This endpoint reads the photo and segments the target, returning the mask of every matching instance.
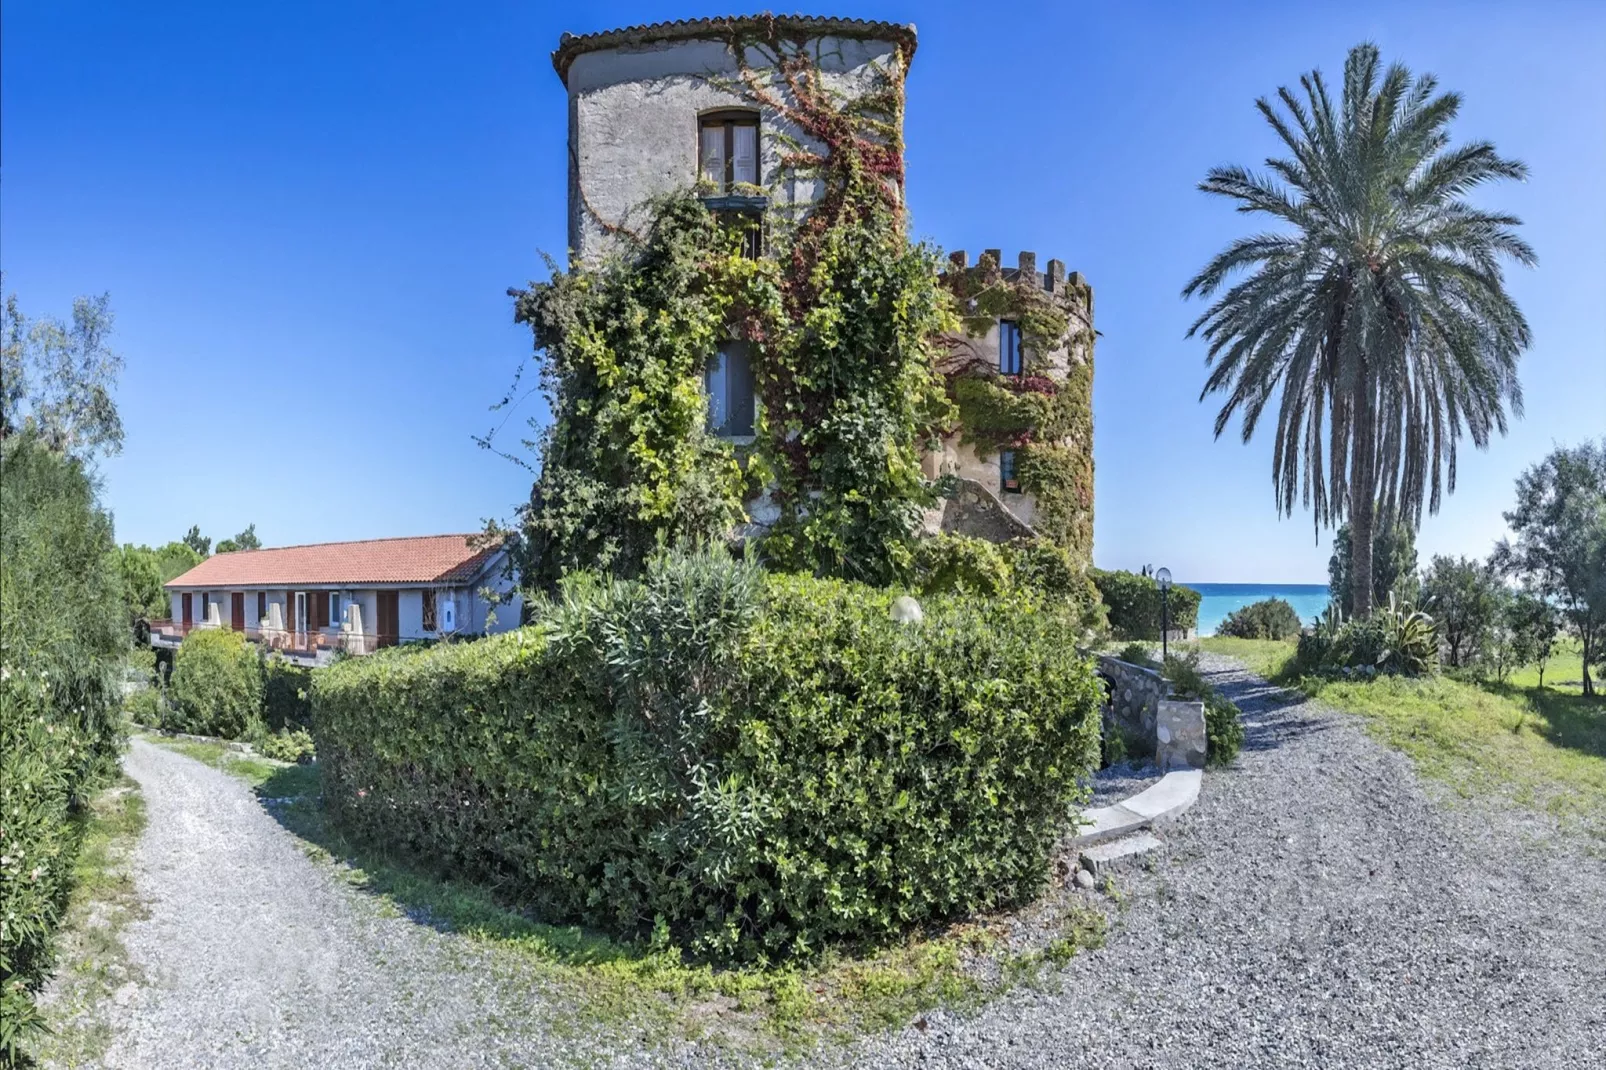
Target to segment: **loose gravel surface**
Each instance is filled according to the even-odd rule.
[[[1054,991],[1018,991],[968,1018],[938,1013],[916,1028],[864,1043],[846,1061],[857,1065],[986,1068],[1093,1067],[1574,1068],[1606,1066],[1606,863],[1601,844],[1559,832],[1531,815],[1449,800],[1417,777],[1406,758],[1367,737],[1358,720],[1269,687],[1230,659],[1206,655],[1202,662],[1215,685],[1245,709],[1246,751],[1231,770],[1207,772],[1200,801],[1162,836],[1168,845],[1119,882],[1126,895],[1105,948],[1071,960]]]
[[[1271,689],[1226,658],[1203,659],[1215,683],[1246,710],[1246,751],[1232,769],[1207,773],[1199,803],[1161,835],[1167,845],[1121,877],[1107,946],[1078,956],[1042,985],[1019,988],[972,1014],[937,1012],[902,1030],[806,1054],[805,1062],[842,1066],[1005,1068],[1250,1067],[1568,1068],[1606,1064],[1606,854],[1601,843],[1572,836],[1527,813],[1450,800],[1415,776],[1405,758],[1368,738],[1355,719]],[[689,1047],[639,1046],[576,1021],[571,992],[550,989],[512,953],[431,929],[344,883],[334,868],[307,857],[238,780],[137,739],[126,764],[145,792],[150,823],[134,857],[136,885],[151,913],[124,931],[130,955],[148,980],[114,1000],[110,1067],[407,1067],[704,1065],[714,1053]]]

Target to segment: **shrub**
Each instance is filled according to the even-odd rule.
[[[1021,539],[999,544],[984,539],[944,532],[918,540],[908,581],[921,594],[957,593],[992,596],[1008,593],[1024,593],[1037,596],[1074,615],[1088,631],[1100,631],[1105,627],[1102,604],[1085,568],[1079,566],[1069,551],[1047,538]]]
[[[258,654],[240,633],[223,629],[192,630],[177,652],[170,688],[173,709],[164,726],[178,731],[234,739],[244,737],[261,718],[263,683]]]
[[[329,813],[350,835],[413,852],[451,871],[496,883],[545,917],[591,924],[634,938],[660,927],[694,952],[725,960],[808,955],[831,941],[884,938],[921,923],[1020,901],[1039,889],[1084,775],[1098,759],[1100,695],[1090,663],[1074,654],[1075,622],[1018,597],[932,596],[918,625],[896,625],[888,614],[895,592],[806,577],[769,575],[731,561],[699,557],[657,560],[639,583],[570,576],[556,602],[534,604],[536,625],[471,644],[386,652],[320,670],[313,685],[314,725]]]
[[[311,761],[315,754],[314,740],[306,729],[283,729],[277,732],[268,731],[264,728],[252,738],[252,746],[263,756],[280,761],[298,763]]]
[[[1335,607],[1330,606],[1311,634],[1301,635],[1294,663],[1300,672],[1308,674],[1388,674],[1421,675],[1433,672],[1436,665],[1438,642],[1433,618],[1419,610],[1399,604],[1391,597],[1390,604],[1366,619],[1344,621]]]
[[[1207,682],[1199,668],[1200,651],[1196,648],[1177,654],[1170,654],[1166,657],[1162,671],[1176,696],[1204,702],[1208,760],[1213,764],[1227,764],[1236,758],[1240,751],[1244,738],[1240,709]]]
[[[1117,659],[1132,664],[1153,668],[1158,668],[1152,649],[1144,643],[1132,642],[1123,646],[1116,655]]]
[[[1090,574],[1107,610],[1109,625],[1117,638],[1135,640],[1158,640],[1160,636],[1162,612],[1161,595],[1157,582],[1151,577],[1123,571],[1094,570]],[[1197,628],[1197,615],[1201,597],[1198,591],[1173,584],[1167,598],[1169,620],[1173,631]]]
[[[137,689],[129,694],[124,701],[124,709],[135,723],[144,727],[158,728],[162,726],[164,707],[165,703],[161,692],[157,687],[151,686]]]
[[[1287,640],[1300,634],[1301,623],[1296,611],[1290,603],[1280,598],[1268,598],[1232,611],[1217,629],[1219,635],[1248,639]]]
[[[309,728],[311,712],[311,669],[296,665],[277,653],[264,657],[262,661],[262,720],[268,729],[275,732]]]
[[[80,462],[46,447],[28,431],[0,439],[0,1064],[20,1059],[28,1037],[43,1024],[33,999],[53,963],[54,937],[70,890],[84,801],[115,771],[122,742],[119,685],[129,641],[110,517],[99,508],[92,483]]]

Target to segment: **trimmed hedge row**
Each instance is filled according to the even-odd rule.
[[[451,872],[494,883],[549,919],[587,923],[627,937],[668,937],[702,956],[743,960],[811,954],[832,941],[884,938],[923,922],[1022,901],[1039,890],[1085,773],[1098,761],[1100,695],[1090,663],[1069,653],[1079,635],[1075,621],[1023,597],[929,599],[920,624],[899,625],[888,617],[893,593],[828,580],[774,575],[718,557],[659,560],[638,584],[570,577],[557,601],[536,607],[536,625],[470,644],[388,651],[321,670],[314,684],[314,723],[327,811],[348,834],[411,852]]]
[[[0,441],[0,1066],[22,1060],[27,1038],[42,1026],[33,997],[52,967],[54,935],[70,892],[86,799],[115,773],[121,742],[117,684],[129,641],[110,517],[97,504],[93,483],[79,462],[46,447],[30,434],[19,432]]]
[[[1162,601],[1158,583],[1151,577],[1124,571],[1094,570],[1090,573],[1107,610],[1108,621],[1115,638],[1123,640],[1159,640],[1162,618]],[[1168,594],[1166,608],[1172,630],[1196,629],[1201,594],[1193,589],[1174,584]]]

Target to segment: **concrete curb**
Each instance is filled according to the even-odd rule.
[[[1168,773],[1157,783],[1147,789],[1110,806],[1083,812],[1081,830],[1072,840],[1073,846],[1084,847],[1106,842],[1178,817],[1196,803],[1202,784],[1202,770],[1188,769]]]

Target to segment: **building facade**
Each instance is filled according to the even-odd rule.
[[[914,26],[851,19],[769,15],[676,21],[563,38],[551,59],[568,92],[569,242],[575,263],[593,262],[617,247],[619,237],[649,223],[654,199],[693,188],[717,214],[749,213],[755,221],[753,255],[765,255],[763,219],[801,220],[821,195],[821,185],[791,162],[826,151],[829,131],[798,114],[794,78],[815,77],[844,107],[860,102],[886,116],[879,136],[895,158],[878,171],[898,204],[903,200],[902,127],[904,80],[917,48]],[[962,416],[926,456],[922,468],[944,491],[943,505],[926,516],[925,527],[1001,540],[1044,533],[1091,560],[1093,296],[1084,278],[1053,259],[1039,272],[1034,252],[1021,253],[1014,267],[1004,268],[999,251],[989,250],[974,266],[958,253],[944,277],[959,304],[964,329],[947,339],[944,367]],[[711,354],[705,384],[711,429],[737,445],[751,441],[758,405],[743,342],[732,341]],[[1011,428],[977,415],[988,392],[1022,397],[1020,424]],[[775,511],[763,494],[748,503],[749,535],[763,531]],[[1053,419],[1027,418],[1041,408]]]
[[[225,627],[301,661],[326,662],[338,651],[361,655],[394,644],[503,631],[518,626],[522,607],[506,551],[500,546],[482,546],[474,535],[447,535],[334,543],[223,553],[209,558],[166,584],[171,610],[170,620],[151,622],[151,642],[155,647],[175,647],[192,629]]]

